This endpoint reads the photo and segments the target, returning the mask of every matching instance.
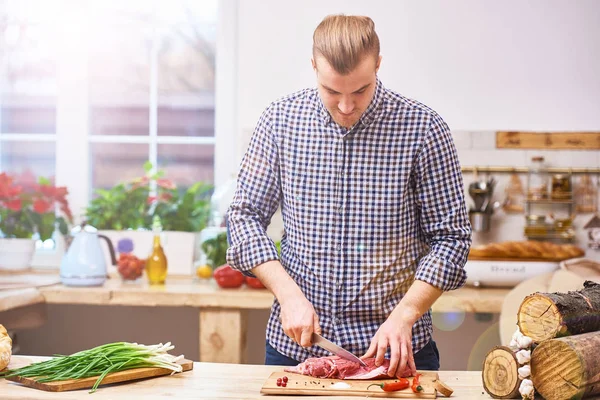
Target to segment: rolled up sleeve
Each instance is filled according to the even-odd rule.
[[[273,123],[272,119],[273,111],[273,106],[269,106],[263,113],[252,136],[249,147],[242,161],[235,196],[228,209],[227,218],[230,242],[227,252],[227,262],[234,268],[248,275],[250,270],[265,262],[278,259],[277,247],[267,235],[266,230],[279,204],[280,198],[280,178],[278,150],[272,132]]]
[[[466,273],[464,268],[472,241],[472,231],[465,204],[462,175],[456,149],[448,127],[440,117],[435,115],[416,166],[417,201],[420,207],[420,222],[423,234],[429,245],[429,252],[421,258],[416,270],[415,279],[424,281],[444,291],[454,290],[464,285],[466,278]]]

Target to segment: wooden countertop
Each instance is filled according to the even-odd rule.
[[[207,308],[270,309],[274,296],[268,291],[243,287],[239,289],[220,289],[214,281],[197,281],[189,277],[169,277],[165,286],[150,286],[144,281],[137,283],[124,283],[115,275],[102,286],[81,288],[64,286],[60,284],[20,290],[0,290],[0,311],[42,301],[53,304],[81,304],[104,305],[145,306],[186,306]],[[482,288],[464,287],[457,290],[444,293],[433,307],[433,312],[462,312],[499,313],[501,309],[504,298],[510,289],[500,288]],[[48,272],[43,272],[39,274],[48,276]]]
[[[262,396],[259,391],[267,378],[273,371],[280,371],[282,367],[210,363],[195,363],[192,371],[165,377],[155,378],[103,387],[90,396],[85,390],[55,393],[28,388],[15,383],[0,379],[0,388],[1,398],[5,400],[74,399],[89,398],[94,400],[111,399],[153,399],[166,398],[189,399],[248,399],[274,400],[281,399],[296,400],[309,398],[323,400],[355,400],[360,397],[334,396]],[[453,399],[475,399],[490,398],[482,387],[481,372],[473,371],[439,371],[439,378],[454,390]],[[9,367],[14,368],[36,361],[40,361],[46,358],[38,357],[14,356]]]

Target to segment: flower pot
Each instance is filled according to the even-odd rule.
[[[161,244],[164,250],[168,264],[168,275],[190,275],[194,270],[193,265],[199,254],[199,233],[195,232],[167,231],[161,232]],[[123,231],[109,230],[101,230],[100,233],[108,237],[111,241],[116,251],[118,240],[125,238],[130,238],[134,243],[134,249],[132,253],[139,258],[145,259],[151,254],[154,233],[150,231],[135,231],[127,230]],[[117,267],[108,265],[108,272],[115,272]],[[106,255],[108,257],[108,252],[105,248]],[[107,261],[111,258],[105,258]]]
[[[32,259],[35,252],[35,239],[0,238],[0,270],[25,270],[30,268]]]

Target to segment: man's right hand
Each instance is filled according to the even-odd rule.
[[[288,336],[303,347],[310,347],[312,344],[312,333],[315,332],[321,334],[321,329],[319,323],[319,319],[311,303],[307,300],[305,296],[301,295],[291,299],[287,298],[282,302],[280,299],[281,309],[281,319],[284,332]]]
[[[313,332],[321,334],[321,329],[319,323],[319,319],[312,305],[307,299],[296,283],[289,275],[278,260],[273,260],[262,264],[251,270],[269,290],[275,295],[281,306],[281,320],[283,329],[286,335],[302,346],[307,347],[312,345],[311,337]]]

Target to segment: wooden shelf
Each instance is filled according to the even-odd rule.
[[[550,199],[530,200],[526,199],[525,202],[531,204],[561,204],[570,205],[574,203],[574,199]]]
[[[575,232],[573,231],[571,232],[552,233],[542,234],[530,234],[524,233],[525,236],[529,239],[552,239],[573,240],[575,237]]]

